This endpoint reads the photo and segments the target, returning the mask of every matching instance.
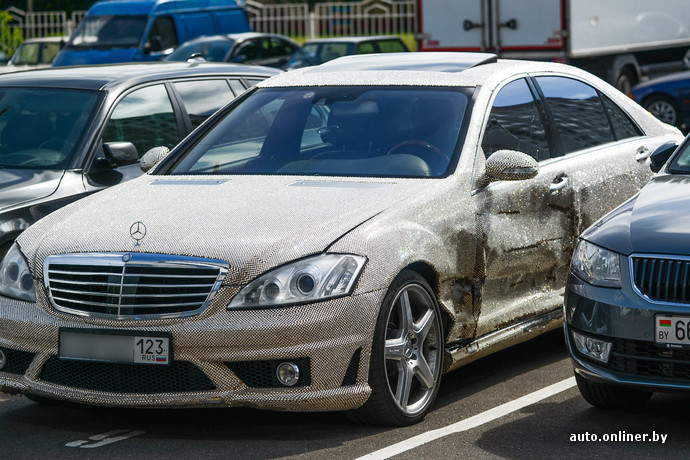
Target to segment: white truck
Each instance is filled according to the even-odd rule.
[[[686,68],[690,46],[690,0],[418,0],[418,51],[474,51],[493,52],[504,58],[551,60],[579,66],[605,79],[626,93],[644,76]]]

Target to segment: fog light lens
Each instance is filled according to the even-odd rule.
[[[296,385],[299,379],[300,375],[299,369],[296,364],[287,362],[283,362],[277,366],[276,373],[277,378],[282,385],[288,386],[292,386]]]
[[[0,351],[0,370],[3,369],[6,363],[6,356],[3,350],[1,348]]]
[[[608,342],[604,340],[599,339],[588,336],[572,330],[572,335],[577,349],[583,355],[601,362],[607,364],[612,346],[612,342]]]

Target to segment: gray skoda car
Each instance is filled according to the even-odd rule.
[[[634,408],[645,404],[654,391],[690,390],[690,288],[690,258],[688,204],[690,181],[690,137],[681,145],[662,169],[639,193],[584,232],[574,254],[565,297],[565,326],[567,342],[574,364],[577,383],[584,398],[594,406],[605,408]],[[657,171],[675,147],[672,143],[659,148],[652,158]]]
[[[156,63],[38,70],[0,75],[0,257],[5,253],[17,236],[36,220],[73,201],[142,174],[137,161],[150,148],[163,145],[171,148],[215,111],[254,84],[280,72],[272,69],[225,64]]]
[[[444,372],[562,325],[562,300],[571,255],[580,231],[639,190],[651,175],[646,158],[659,144],[683,138],[676,128],[665,125],[614,88],[583,71],[560,64],[497,60],[495,55],[455,53],[396,53],[348,57],[271,77],[229,104],[183,141],[148,174],[58,210],[23,232],[0,268],[0,388],[39,400],[51,399],[121,407],[199,407],[242,406],[291,411],[348,411],[356,420],[402,426],[420,421],[432,406]]]

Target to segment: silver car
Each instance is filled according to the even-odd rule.
[[[683,139],[677,129],[663,124],[608,84],[580,70],[560,64],[497,60],[492,54],[402,53],[348,57],[270,78],[217,113],[165,157],[148,174],[58,210],[25,230],[0,266],[0,388],[40,401],[55,400],[125,407],[242,406],[295,411],[348,410],[356,420],[404,426],[421,420],[433,404],[444,372],[562,325],[563,290],[577,235],[606,212],[639,190],[651,174],[646,158],[661,143]],[[162,152],[154,149],[141,159],[148,168]]]

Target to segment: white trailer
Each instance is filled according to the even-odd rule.
[[[642,78],[651,74],[684,68],[684,59],[690,48],[690,0],[422,0],[418,0],[418,50],[423,51],[471,51],[496,52],[500,57],[545,60],[565,62],[587,69],[612,83],[625,92]]]

